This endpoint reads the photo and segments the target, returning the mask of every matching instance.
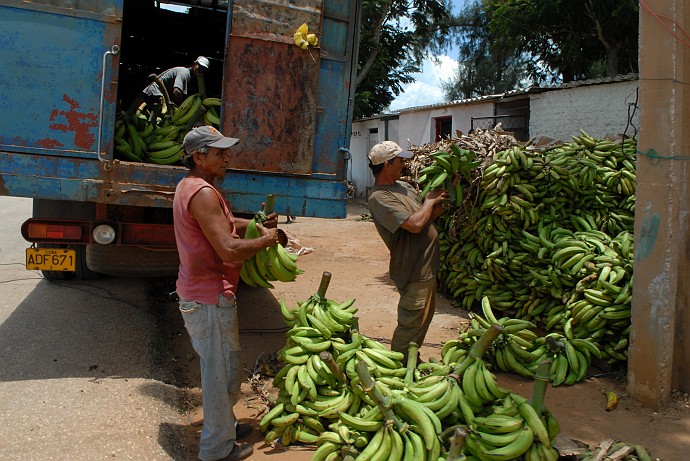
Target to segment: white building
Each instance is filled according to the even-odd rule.
[[[631,74],[611,79],[600,79],[575,82],[553,87],[534,87],[505,93],[434,105],[415,107],[356,121],[352,124],[352,135],[350,144],[351,160],[348,166],[348,178],[356,187],[358,196],[365,197],[374,179],[368,167],[367,153],[373,145],[384,140],[393,140],[404,148],[432,143],[457,131],[465,134],[476,128],[488,129],[500,122],[504,130],[512,132],[518,140],[525,141],[540,135],[568,141],[582,129],[592,136],[599,137],[624,133],[631,136],[636,133],[637,119],[637,91],[639,84],[636,74]]]

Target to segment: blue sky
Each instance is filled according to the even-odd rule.
[[[416,81],[410,84],[403,86],[403,92],[391,103],[390,110],[393,111],[406,108],[440,103],[444,101],[443,92],[441,85],[453,77],[457,68],[458,48],[454,48],[447,51],[445,55],[438,56],[439,62],[433,64],[430,60],[426,60],[423,64],[422,73],[412,74]],[[465,0],[452,0],[453,12],[456,13],[463,7]]]

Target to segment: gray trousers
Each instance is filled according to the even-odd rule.
[[[192,301],[180,300],[180,309],[193,347],[200,359],[203,411],[204,418],[199,447],[199,460],[210,461],[220,459],[228,455],[233,449],[236,437],[235,425],[236,419],[232,408],[239,398],[241,379],[241,370],[239,332],[235,299],[229,300],[220,295],[218,305],[203,304]]]

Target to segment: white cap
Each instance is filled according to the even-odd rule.
[[[414,154],[412,152],[403,150],[398,144],[392,141],[384,141],[373,146],[368,155],[368,157],[372,165],[376,165],[381,164],[396,157],[399,157],[407,159],[412,158]]]
[[[207,69],[209,69],[210,64],[209,60],[205,57],[204,56],[200,56],[193,62],[197,63]]]

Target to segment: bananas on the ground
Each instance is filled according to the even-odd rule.
[[[513,317],[530,321],[539,329],[562,334],[569,327],[574,339],[591,341],[600,351],[601,358],[611,364],[626,362],[630,327],[630,310],[633,279],[636,143],[634,139],[596,139],[581,131],[572,141],[544,150],[515,143],[487,159],[487,166],[468,171],[471,181],[459,174],[456,185],[463,184],[463,206],[457,203],[436,221],[440,236],[441,252],[440,285],[461,307],[478,312],[482,298],[488,297],[494,309],[507,312]],[[501,369],[507,369],[516,355],[523,366],[517,372],[527,376],[533,374],[525,362],[535,362],[532,346],[518,340],[502,344],[491,353]],[[428,157],[434,161],[419,173],[418,184],[426,190],[442,185],[450,174],[446,169],[455,154],[437,153]]]

